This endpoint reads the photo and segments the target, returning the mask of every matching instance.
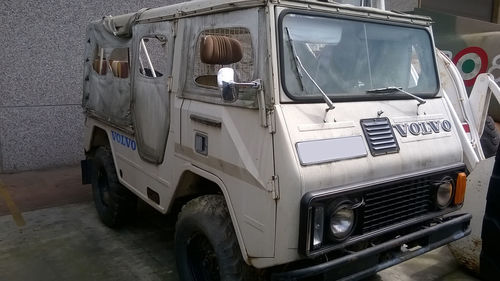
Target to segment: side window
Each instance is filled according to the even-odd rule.
[[[97,45],[94,51],[93,62],[93,70],[99,74],[102,75],[106,75],[107,71],[107,63],[106,59],[104,55],[104,49],[98,45]]]
[[[127,48],[116,48],[111,51],[109,58],[109,63],[114,76],[120,78],[128,78],[129,76],[129,49]]]
[[[161,77],[165,74],[166,70],[166,38],[162,36],[158,36],[154,37],[145,37],[140,41],[139,52],[139,73],[146,77],[154,78]]]
[[[217,87],[217,73],[220,68],[225,67],[232,67],[235,71],[237,81],[246,82],[252,80],[254,73],[254,54],[252,46],[252,41],[251,34],[247,28],[237,28],[219,28],[202,31],[198,38],[194,63],[193,74],[195,83],[200,86],[211,87]],[[209,64],[202,61],[200,53],[204,50],[201,50],[202,42],[208,36],[214,36],[218,38],[224,38],[224,37],[236,40],[241,46],[242,57],[238,62],[227,64],[216,64],[218,63]],[[221,48],[219,51],[225,51],[225,48]]]

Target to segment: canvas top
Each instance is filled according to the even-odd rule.
[[[277,0],[196,0],[150,9],[146,8],[142,9],[137,12],[114,16],[109,16],[93,23],[100,23],[103,21],[108,30],[117,36],[124,37],[130,37],[130,26],[136,23],[155,22],[220,12],[266,5],[268,3],[274,3],[289,7],[300,6],[323,8],[334,8],[336,13],[346,13],[355,16],[373,17],[384,20],[388,19],[423,25],[430,25],[432,20],[428,17],[383,10],[367,7],[361,7],[330,2],[323,2],[316,0],[288,0],[283,1]]]

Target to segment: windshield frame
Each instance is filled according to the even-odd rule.
[[[393,21],[370,18],[367,16],[354,16],[316,11],[308,11],[297,9],[287,9],[280,12],[278,19],[278,28],[277,32],[278,50],[280,85],[284,93],[291,100],[288,102],[295,102],[318,103],[323,102],[322,96],[297,96],[292,94],[287,88],[285,71],[292,71],[294,69],[286,70],[285,66],[284,51],[286,44],[283,29],[283,20],[286,15],[293,14],[307,16],[312,16],[336,19],[342,19],[360,22],[364,22],[380,24],[391,26],[398,26],[415,29],[424,30],[429,38],[432,56],[433,67],[436,80],[436,88],[435,92],[423,93],[414,94],[419,97],[427,99],[430,98],[436,98],[440,96],[441,84],[438,72],[438,68],[434,38],[430,28],[423,25],[409,24]],[[356,101],[394,100],[405,100],[413,98],[406,95],[399,94],[389,95],[374,95],[366,93],[359,93],[358,95],[352,96],[337,96],[334,94],[328,94],[328,96],[333,102]],[[395,85],[386,85],[390,87]]]

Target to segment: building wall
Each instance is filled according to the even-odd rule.
[[[442,0],[438,1],[434,0],[421,0],[421,7],[427,9],[460,16],[476,19],[489,22],[493,19],[494,13],[493,6],[494,8],[494,0],[476,0],[472,1],[468,0]]]
[[[0,91],[0,172],[6,172],[35,169],[74,164],[83,158],[82,141],[83,113],[80,105],[84,45],[86,24],[107,15],[114,15],[136,11],[144,7],[156,7],[183,1],[179,0],[113,0],[103,1],[93,0],[75,1],[53,0],[42,1],[32,0],[2,0],[0,4]],[[386,6],[388,10],[411,11],[418,6],[418,0],[386,0]]]
[[[404,12],[413,11],[413,9],[417,8],[418,6],[418,0],[386,0],[386,9],[388,10],[392,10]]]
[[[157,7],[181,0],[119,0],[103,1],[93,0],[75,1],[53,0],[42,1],[30,0],[2,0],[0,4],[0,131],[0,172],[5,172],[35,169],[74,164],[83,158],[82,137],[83,117],[81,103],[84,43],[87,23],[107,15],[114,15],[136,11],[144,7]]]

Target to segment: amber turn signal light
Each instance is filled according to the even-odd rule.
[[[454,200],[454,204],[457,205],[461,204],[464,202],[466,189],[466,174],[463,172],[459,173],[458,174],[456,182],[456,186]]]

